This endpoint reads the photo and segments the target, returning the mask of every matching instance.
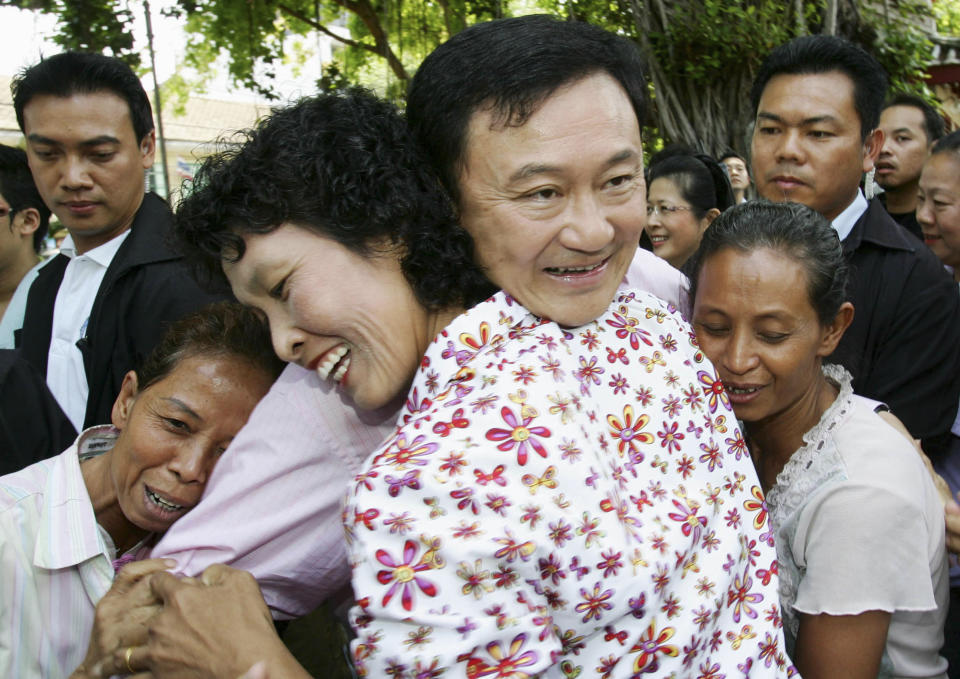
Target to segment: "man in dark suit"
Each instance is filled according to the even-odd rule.
[[[960,299],[955,285],[929,250],[895,223],[878,201],[867,202],[858,186],[863,174],[872,169],[883,145],[883,132],[877,127],[888,83],[882,67],[864,51],[839,37],[817,35],[799,38],[775,49],[762,64],[752,92],[756,121],[752,142],[753,175],[759,195],[770,200],[800,202],[814,208],[830,220],[840,237],[851,272],[847,296],[856,308],[854,320],[831,359],[852,372],[854,392],[886,403],[930,453],[949,434],[960,398]]]
[[[57,258],[41,270],[29,293],[23,326],[17,345],[23,356],[43,374],[53,394],[77,430],[110,421],[110,411],[125,373],[140,364],[169,322],[215,299],[192,280],[178,255],[165,245],[173,215],[165,202],[153,193],[144,194],[144,172],[153,165],[155,138],[150,104],[137,76],[121,61],[97,54],[61,53],[25,70],[13,83],[14,105],[19,125],[26,136],[28,161],[42,198],[70,232]]]

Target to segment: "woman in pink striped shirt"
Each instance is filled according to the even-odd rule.
[[[265,326],[254,313],[234,303],[220,303],[175,323],[140,370],[127,373],[112,411],[112,424],[88,428],[65,453],[0,478],[0,644],[0,677],[56,679],[69,676],[83,660],[93,621],[95,605],[111,585],[115,573],[124,563],[144,557],[157,537],[199,501],[212,466],[283,368],[273,353]]]

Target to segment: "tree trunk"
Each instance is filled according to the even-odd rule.
[[[823,33],[827,35],[837,35],[838,0],[827,0],[824,18],[824,26]]]
[[[630,7],[641,47],[648,60],[649,74],[654,86],[654,118],[661,135],[668,141],[682,143],[715,156],[732,149],[745,156],[747,146],[746,131],[753,116],[750,110],[749,93],[753,73],[746,67],[740,67],[722,80],[707,88],[696,86],[689,80],[668,77],[650,45],[649,34],[664,32],[671,19],[666,5],[660,0],[630,0]]]

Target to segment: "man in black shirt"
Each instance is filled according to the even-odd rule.
[[[940,114],[924,100],[913,95],[899,94],[886,104],[881,114],[879,126],[884,136],[883,145],[875,165],[875,182],[885,190],[880,198],[892,218],[922,241],[922,236],[915,214],[919,179],[923,164],[931,145],[945,133],[944,121]]]

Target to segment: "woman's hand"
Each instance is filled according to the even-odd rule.
[[[147,623],[161,608],[161,602],[152,592],[149,576],[176,566],[175,562],[168,559],[151,559],[130,563],[119,572],[111,588],[96,606],[93,626],[86,656],[80,667],[71,675],[73,679],[100,676],[100,666],[105,663],[112,665],[112,659],[118,653],[125,657],[126,649],[147,643]]]
[[[251,672],[253,677],[269,676],[273,679],[301,678],[307,676],[276,634],[271,617],[256,582],[249,573],[216,564],[205,570],[199,579],[180,579],[168,573],[154,573],[149,582],[153,595],[162,602],[163,608],[150,622],[147,644],[134,649],[129,663],[135,670],[148,670],[155,679],[235,679]],[[126,672],[125,659],[115,655],[112,670]],[[255,666],[263,660],[262,668]]]

